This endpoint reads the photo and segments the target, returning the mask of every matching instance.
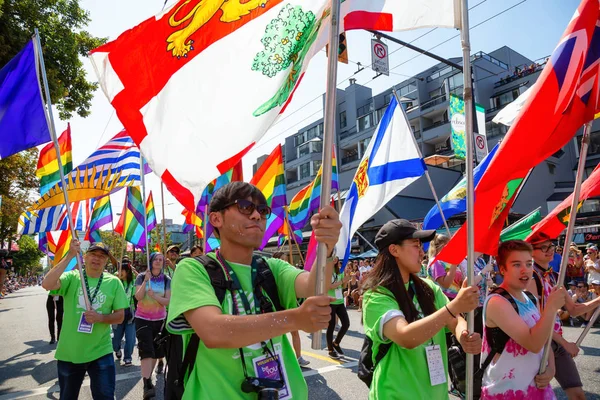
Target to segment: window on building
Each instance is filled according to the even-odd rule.
[[[292,169],[294,170],[287,170],[286,173],[286,179],[288,184],[298,181],[298,173],[297,169]]]
[[[308,163],[301,164],[298,169],[299,169],[299,179],[301,180],[305,178],[307,178],[311,176],[311,164],[310,162],[306,162]]]
[[[358,148],[358,144],[348,149],[342,149],[341,154],[342,152],[342,165],[343,165],[359,160]]]
[[[384,96],[384,104],[386,107],[390,103],[393,96],[393,93],[389,93]]]
[[[503,93],[493,98],[493,107],[498,109],[503,107],[512,102],[518,98],[520,94],[520,90],[517,88],[514,89],[505,93]]]
[[[306,131],[307,133],[307,140],[309,141],[312,139],[317,137],[322,138],[323,134],[323,125],[322,123],[318,125],[311,128]]]
[[[294,139],[294,143],[296,147],[299,146],[307,141],[306,137],[306,131],[304,131],[297,135],[296,135]]]
[[[362,116],[369,114],[373,111],[373,103],[371,102],[357,109],[357,116],[361,117]]]
[[[502,136],[506,134],[508,130],[508,127],[502,124],[497,124],[490,121],[486,123],[486,134],[488,138],[490,138],[498,136]]]
[[[464,84],[464,77],[463,73],[458,73],[448,78],[449,87],[450,91],[452,91],[458,88],[462,88]]]
[[[313,175],[316,175],[318,172],[322,164],[322,161],[320,160],[316,160],[312,162],[313,164]]]
[[[373,116],[372,114],[368,114],[363,116],[359,118],[357,122],[358,124],[358,131],[360,132],[373,127],[374,125],[373,120]]]
[[[310,143],[305,143],[301,145],[297,148],[297,150],[298,158],[299,158],[310,153]]]
[[[311,146],[311,153],[322,153],[323,143],[322,141],[312,141],[314,142],[310,142]]]
[[[358,155],[361,159],[363,155],[364,155],[371,140],[371,138],[367,138],[360,141],[359,140],[358,147]]]
[[[339,115],[340,119],[340,129],[343,129],[347,127],[346,111],[341,111]]]
[[[383,107],[375,111],[375,119],[374,123],[376,124],[380,122],[384,114],[387,108],[388,107]]]
[[[555,174],[556,165],[552,163],[548,162],[547,163],[548,169],[550,174],[553,175]]]

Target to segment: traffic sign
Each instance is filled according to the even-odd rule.
[[[487,143],[487,139],[486,135],[480,133],[474,132],[473,135],[474,135],[475,145],[476,160],[478,163],[482,161],[486,156],[488,153]]]
[[[372,39],[371,47],[372,51],[372,68],[375,72],[389,76],[389,61],[388,46],[379,40],[375,39]]]

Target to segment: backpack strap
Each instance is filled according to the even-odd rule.
[[[281,311],[285,309],[281,304],[277,287],[274,275],[267,262],[263,257],[255,256],[253,259],[257,266],[257,279],[255,283],[254,292],[255,297],[259,300],[262,312],[268,312]],[[270,300],[266,299],[262,292],[261,288],[266,292]]]
[[[536,263],[535,265],[534,263],[533,273],[533,277],[536,284],[536,286],[542,310],[545,306],[545,303],[543,285],[543,279],[538,269],[539,268]],[[537,304],[537,298],[535,303]]]

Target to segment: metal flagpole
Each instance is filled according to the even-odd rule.
[[[334,143],[335,129],[337,116],[336,107],[337,77],[339,37],[339,22],[340,0],[332,0],[330,18],[331,20],[328,51],[329,51],[327,75],[327,85],[325,99],[323,148],[322,181],[320,199],[320,210],[329,205],[331,193],[332,173],[332,147]],[[326,245],[322,243],[317,244],[316,280],[315,295],[322,295],[326,293],[325,286],[325,270],[328,253]],[[320,330],[312,334],[312,339],[311,348],[319,351],[322,347],[322,335]]]
[[[147,229],[148,225],[147,219],[148,219],[146,207],[146,195],[144,167],[144,160],[140,149],[140,172],[141,176],[142,196],[142,202],[144,209],[144,228],[146,251],[147,265],[147,269],[150,273],[151,270],[150,261],[150,237],[149,233]],[[134,247],[134,255],[135,253],[135,245]]]
[[[361,234],[357,231],[355,233],[360,237],[374,250],[378,252],[380,251],[371,243]]]
[[[165,214],[165,210],[164,189],[164,184],[161,180],[161,193],[162,213],[162,218],[163,238],[163,253],[166,257],[167,242],[166,244],[166,233]]]
[[[50,96],[48,83],[40,38],[38,29],[35,27],[35,35],[34,45],[36,57],[36,64],[39,62],[39,70],[36,65],[36,75],[41,70],[43,84],[46,97],[46,104],[45,113],[49,129],[57,156],[57,160],[66,210],[69,224],[69,228],[73,239],[77,241],[78,237],[73,224],[73,218],[68,195],[67,185],[65,179],[59,144],[58,142],[52,110],[52,105]],[[84,277],[81,257],[81,253],[76,256],[81,283],[83,285]],[[87,309],[91,311],[91,305],[89,300],[87,291],[83,291],[85,304]],[[39,83],[39,74],[38,76],[38,85]]]
[[[573,194],[573,196],[567,231],[565,238],[565,244],[571,242],[573,237],[577,213],[580,194],[580,190],[587,157],[587,154],[590,138],[591,129],[593,121],[589,121],[584,125],[581,146],[580,155]],[[550,336],[544,348],[543,356],[540,364],[539,373],[543,374],[546,370],[552,338],[552,333],[554,328],[553,324],[550,331]],[[563,256],[561,260],[559,276],[557,279],[557,287],[563,286],[567,268],[568,257]]]
[[[593,314],[583,331],[580,335],[575,344],[579,347],[590,330],[593,326],[600,315],[600,307],[598,307]]]
[[[449,238],[452,236],[443,211],[440,204],[437,194],[429,174],[427,167],[425,170],[425,175],[427,179],[430,188],[439,211],[445,227]],[[419,158],[423,159],[423,156],[420,147],[416,141],[415,135],[411,131],[411,137],[418,152]],[[407,119],[404,110],[401,106],[400,100],[395,89],[393,89],[393,94],[396,99],[398,106],[401,110],[404,115],[405,119]],[[411,126],[407,122],[407,126]]]
[[[473,117],[474,109],[473,104],[472,77],[470,59],[470,42],[468,8],[468,0],[461,0],[461,41],[463,56],[464,91],[463,96],[465,104],[465,133],[466,155],[467,205],[466,209],[467,217],[467,281],[469,286],[473,286],[474,280],[474,180],[473,167],[474,163],[473,152]],[[472,354],[467,354],[466,361],[466,399],[473,400],[474,359]],[[467,330],[472,334],[474,330],[474,312],[472,311],[467,314]]]

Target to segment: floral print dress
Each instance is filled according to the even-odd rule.
[[[534,379],[538,372],[543,352],[533,353],[521,346],[511,338],[507,343],[503,351],[497,360],[489,365],[483,375],[481,400],[514,400],[518,399],[537,400],[548,400],[556,398],[550,385],[543,389],[537,389]],[[531,328],[540,320],[540,313],[537,306],[525,295],[526,302],[522,302],[515,298],[521,319]],[[486,301],[484,308],[484,332],[481,357],[482,365],[490,352],[490,344],[487,337],[487,327],[485,327],[487,305],[490,298],[496,296],[503,297],[497,294],[491,294]]]

